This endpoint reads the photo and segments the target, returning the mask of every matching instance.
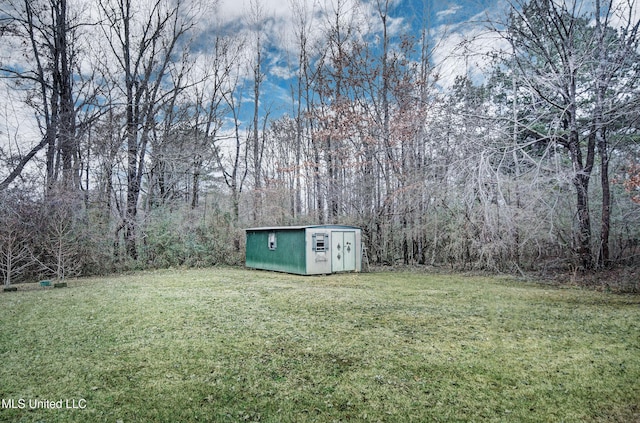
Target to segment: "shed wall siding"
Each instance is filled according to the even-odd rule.
[[[246,241],[246,266],[253,268],[277,271],[300,274],[306,274],[305,235],[305,230],[277,230],[273,231],[248,231]],[[270,232],[275,233],[277,245],[274,250],[270,250],[268,245]]]
[[[329,241],[330,243],[330,230],[326,228],[310,228],[306,230],[307,270],[307,275],[326,274],[331,274],[331,264],[329,252],[330,248]],[[325,242],[325,252],[318,252],[314,251],[314,235],[318,234],[322,234],[326,237]]]

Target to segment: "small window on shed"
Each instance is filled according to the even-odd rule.
[[[320,233],[316,234],[314,234],[314,241],[313,250],[317,252],[322,252],[326,251],[326,234]]]
[[[275,250],[277,247],[277,242],[276,233],[274,232],[270,232],[268,236],[268,246],[269,250]]]

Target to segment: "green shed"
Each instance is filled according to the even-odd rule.
[[[278,271],[303,275],[326,274],[341,272],[360,272],[362,267],[362,252],[361,229],[353,226],[335,225],[309,225],[303,226],[268,227],[250,228],[246,229],[246,266],[250,268]]]

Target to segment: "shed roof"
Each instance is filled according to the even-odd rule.
[[[300,230],[310,228],[315,228],[338,229],[360,229],[359,227],[346,225],[325,224],[323,225],[310,225],[288,226],[284,226],[262,227],[246,228],[245,231],[262,231],[285,230]]]

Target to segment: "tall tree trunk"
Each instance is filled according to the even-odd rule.
[[[254,65],[254,92],[253,135],[253,174],[254,172],[253,218],[254,222],[258,220],[262,204],[261,180],[262,164],[262,150],[260,141],[261,139],[259,132],[259,107],[261,79],[261,44],[260,35],[258,32],[256,44],[256,61]],[[259,19],[258,15],[256,18]]]
[[[54,86],[59,91],[60,111],[60,132],[59,149],[62,160],[62,181],[64,189],[78,189],[80,185],[79,176],[74,168],[78,153],[78,148],[75,131],[75,110],[72,89],[72,77],[69,59],[69,48],[68,41],[69,33],[67,17],[67,0],[60,0],[54,3],[55,28],[54,47],[57,65],[54,71]]]
[[[578,137],[578,134],[572,134],[573,141],[571,141],[572,159],[574,166],[574,172],[573,183],[576,193],[576,205],[578,225],[578,231],[576,234],[576,251],[580,265],[585,269],[591,269],[593,266],[593,259],[591,249],[591,228],[589,198],[589,186],[591,171],[591,167],[580,166],[582,162],[581,154]],[[589,162],[593,163],[593,153],[589,152]],[[594,143],[590,139],[589,144]]]
[[[610,231],[611,209],[611,197],[609,175],[609,162],[608,149],[605,130],[603,129],[598,141],[598,146],[601,162],[601,176],[602,198],[602,209],[601,224],[600,245],[598,263],[599,267],[608,267],[610,264],[610,256],[609,243]]]
[[[191,191],[191,209],[195,209],[198,205],[199,201],[199,190],[200,180],[202,169],[202,160],[198,154],[194,161],[193,166],[193,171]]]
[[[605,72],[606,60],[605,32],[601,18],[601,4],[600,0],[596,0],[596,9],[595,13],[596,23],[597,49],[598,64],[596,70],[596,83],[595,87],[596,93],[594,112],[594,127],[593,129],[600,158],[601,166],[601,177],[602,199],[600,242],[598,254],[598,267],[605,267],[609,266],[610,256],[609,247],[611,204],[611,198],[609,176],[609,156],[606,130],[604,123],[604,101],[607,84]]]

